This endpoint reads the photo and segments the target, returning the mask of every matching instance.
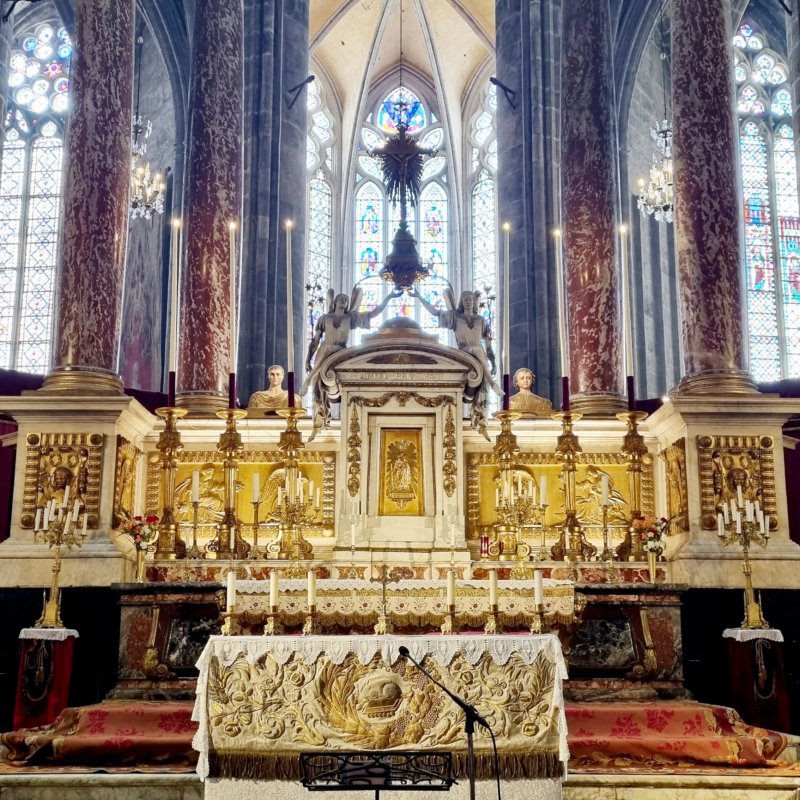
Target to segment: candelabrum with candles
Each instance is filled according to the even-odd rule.
[[[216,539],[207,546],[210,557],[218,559],[246,559],[251,547],[241,536],[235,510],[236,481],[239,463],[243,449],[241,435],[237,429],[237,421],[247,416],[246,410],[230,407],[224,410],[216,412],[219,417],[225,421],[225,429],[220,435],[217,447],[223,458],[224,490],[224,509],[223,518],[219,525]]]
[[[393,628],[388,611],[387,590],[387,585],[398,580],[389,569],[386,564],[382,564],[377,577],[371,577],[369,581],[381,583],[382,589],[382,596],[381,611],[374,629],[374,633],[378,635],[393,633]]]
[[[186,546],[180,535],[174,516],[175,484],[177,469],[177,456],[183,448],[180,432],[177,427],[177,421],[187,414],[187,409],[171,406],[156,409],[156,414],[164,419],[165,427],[161,432],[156,446],[161,455],[161,467],[164,478],[164,494],[163,507],[155,553],[156,559],[168,559],[183,558],[186,553]]]
[[[750,629],[766,629],[770,627],[764,618],[760,605],[756,599],[752,583],[752,568],[750,560],[750,550],[754,543],[765,549],[768,544],[770,535],[770,516],[765,514],[758,501],[743,500],[742,485],[737,485],[737,497],[731,499],[729,504],[722,503],[717,514],[718,534],[721,544],[726,547],[737,544],[743,549],[743,573],[745,577],[745,617],[740,627]]]
[[[618,413],[617,418],[626,423],[627,429],[621,450],[626,457],[627,465],[627,473],[629,485],[631,518],[623,540],[616,549],[616,554],[620,560],[628,560],[632,555],[635,560],[642,560],[646,557],[640,537],[636,536],[634,521],[642,516],[641,508],[642,490],[641,485],[643,458],[648,452],[643,436],[638,432],[638,424],[648,416],[646,412],[633,410],[632,392],[629,388],[629,411]]]
[[[313,547],[304,537],[304,529],[315,526],[320,509],[320,490],[314,491],[313,482],[305,483],[298,464],[298,452],[304,447],[301,435],[297,428],[297,420],[305,414],[304,408],[289,407],[278,410],[278,414],[286,419],[287,426],[280,436],[278,447],[283,456],[283,466],[285,478],[284,486],[278,490],[278,499],[270,521],[278,524],[279,530],[278,537],[267,545],[267,551],[272,558],[291,560],[306,560],[313,557]]]
[[[573,562],[592,559],[598,549],[588,541],[577,516],[576,507],[576,479],[578,454],[583,452],[577,436],[573,430],[573,423],[583,416],[578,412],[571,412],[568,408],[553,415],[554,419],[562,423],[562,431],[557,440],[555,451],[557,459],[561,463],[564,495],[565,519],[557,541],[550,550],[554,560],[567,560]]]
[[[54,548],[54,559],[49,597],[44,604],[42,614],[34,627],[41,628],[62,628],[63,624],[60,615],[60,595],[59,580],[63,546],[69,550],[82,545],[87,535],[87,515],[85,511],[81,514],[79,500],[76,499],[71,510],[67,508],[68,490],[59,508],[53,499],[42,508],[37,509],[34,530],[35,541],[46,543],[50,548]]]

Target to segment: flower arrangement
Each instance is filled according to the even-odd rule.
[[[144,517],[138,515],[129,520],[125,521],[120,527],[121,531],[129,536],[137,549],[142,550],[147,549],[148,545],[157,538],[159,530],[158,524],[160,520],[158,516],[150,514]]]
[[[661,516],[660,520],[653,517],[638,517],[633,522],[633,526],[641,546],[644,551],[659,554],[663,552],[665,545],[665,538],[670,520]]]

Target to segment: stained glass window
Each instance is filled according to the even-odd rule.
[[[444,130],[434,114],[412,90],[400,85],[370,110],[362,125],[356,163],[354,282],[363,281],[362,311],[374,308],[389,289],[377,276],[384,263],[399,222],[399,206],[388,203],[379,162],[368,153],[397,131],[398,121],[406,119],[409,133],[418,135],[421,146],[438,150],[437,155],[425,159],[421,178],[422,184],[418,209],[408,208],[409,229],[415,237],[421,259],[430,268],[432,277],[421,284],[420,289],[428,301],[444,309],[442,290],[450,278],[449,237],[449,202],[447,184],[448,159],[444,147]],[[401,316],[413,318],[428,332],[438,335],[442,341],[446,341],[447,331],[439,329],[435,320],[415,299],[404,296],[391,300],[382,318]],[[364,332],[357,329],[352,337],[358,343]]]
[[[305,292],[307,319],[307,340],[311,338],[317,318],[324,312],[325,295],[331,284],[331,270],[333,247],[334,183],[333,144],[335,140],[335,130],[332,116],[325,103],[324,90],[318,78],[308,85],[307,106],[306,164],[309,178],[307,219]]]
[[[744,201],[746,292],[750,370],[756,381],[772,381],[800,375],[800,217],[797,176],[792,128],[787,122],[792,113],[791,95],[787,84],[788,70],[783,59],[767,47],[767,39],[750,23],[744,23],[734,38],[736,50],[736,78],[739,88],[740,148]]]
[[[65,118],[69,110],[70,67],[73,48],[65,28],[43,24],[21,39],[21,46],[13,50],[9,64],[8,110],[0,178],[0,367],[45,373],[50,366],[53,332],[54,294],[62,183],[63,134]]]

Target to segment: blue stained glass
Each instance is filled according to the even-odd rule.
[[[379,226],[380,220],[378,212],[374,203],[368,203],[364,209],[360,221],[361,232],[365,234],[376,234],[379,230]]]
[[[29,52],[34,51],[38,45],[38,39],[35,37],[27,37],[23,42],[23,49]]]
[[[426,125],[426,119],[425,110],[419,98],[407,88],[400,86],[389,94],[381,104],[377,118],[377,127],[391,134],[396,133],[401,120],[406,122],[409,133],[415,133],[423,129]]]

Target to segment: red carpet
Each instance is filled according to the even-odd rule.
[[[786,735],[746,725],[735,711],[723,707],[684,702],[656,703],[571,703],[566,706],[572,769],[637,767],[662,769],[704,766],[769,767],[788,744]],[[0,743],[9,749],[6,764],[21,767],[44,765],[125,767],[186,766],[197,761],[191,742],[196,726],[191,720],[191,702],[108,702],[97,705],[67,709],[49,726],[0,734]]]

